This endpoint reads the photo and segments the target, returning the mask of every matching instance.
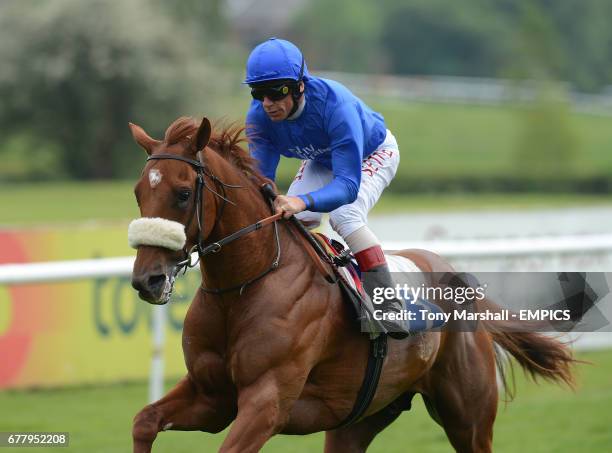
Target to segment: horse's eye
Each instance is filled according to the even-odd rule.
[[[180,202],[185,202],[189,199],[191,195],[191,191],[185,190],[178,192],[178,198]]]

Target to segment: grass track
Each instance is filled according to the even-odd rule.
[[[594,365],[580,365],[578,371],[579,388],[575,393],[551,384],[536,385],[517,373],[517,399],[505,407],[501,402],[495,427],[494,451],[499,452],[599,452],[612,451],[612,409],[612,351],[606,350],[579,354],[579,358],[590,361]],[[0,392],[0,406],[2,413],[0,420],[0,431],[71,431],[71,449],[46,449],[45,451],[73,451],[95,453],[122,451],[130,451],[131,418],[145,403],[147,391],[145,384],[139,383],[93,388],[78,388],[55,390]],[[442,430],[428,416],[420,398],[416,396],[413,410],[404,414],[375,440],[369,451],[376,453],[389,453],[410,451],[429,452],[444,452],[452,450]],[[213,435],[197,432],[166,432],[159,435],[154,451],[178,453],[200,451],[217,451],[226,433]],[[300,437],[278,435],[268,443],[263,452],[303,452],[322,451],[323,433]],[[24,449],[13,449],[18,453]],[[8,453],[12,449],[2,449]]]

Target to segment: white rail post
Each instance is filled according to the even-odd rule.
[[[167,312],[167,305],[152,306],[152,351],[151,370],[149,380],[149,402],[154,402],[158,400],[163,396],[164,388],[164,359],[165,329]]]

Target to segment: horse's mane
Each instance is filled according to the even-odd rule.
[[[215,122],[212,128],[212,133],[208,145],[212,149],[242,172],[251,175],[260,176],[257,168],[256,161],[242,145],[247,140],[244,136],[245,128],[235,123],[221,123]],[[171,124],[166,131],[164,141],[168,146],[182,142],[189,142],[197,132],[200,122],[191,117],[180,117]]]

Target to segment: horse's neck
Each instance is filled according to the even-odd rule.
[[[209,255],[204,259],[203,266],[205,283],[218,287],[234,286],[247,280],[269,268],[276,255],[277,249],[273,223],[259,230],[249,233],[238,239],[224,246],[219,253]],[[223,200],[217,197],[216,225],[206,242],[214,243],[249,225],[253,224],[271,215],[273,211],[263,198],[256,184],[229,163],[219,156],[215,156],[211,170],[224,183],[242,186],[238,188],[227,188],[225,197],[235,204],[226,203],[222,210]]]

